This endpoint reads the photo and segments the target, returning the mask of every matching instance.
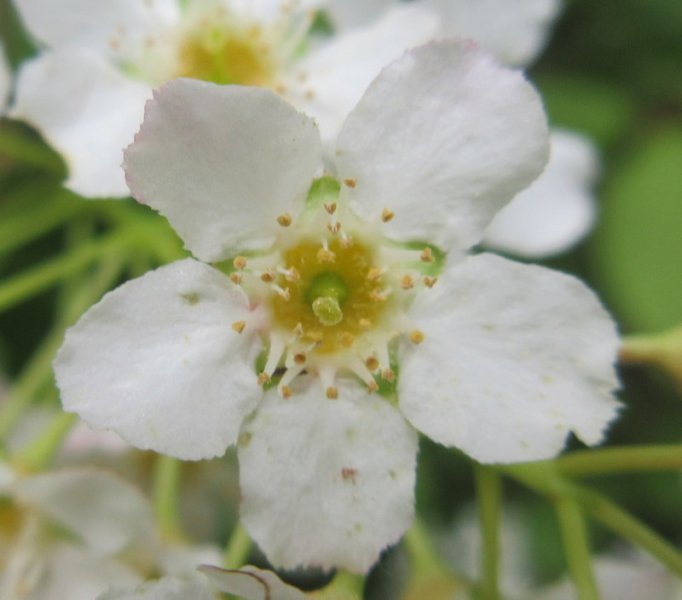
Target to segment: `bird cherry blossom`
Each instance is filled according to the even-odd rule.
[[[488,464],[554,457],[571,431],[588,444],[598,444],[619,406],[611,392],[617,385],[613,367],[618,341],[612,321],[592,292],[574,277],[486,254],[466,253],[479,243],[493,215],[541,172],[547,158],[548,134],[540,100],[519,72],[506,69],[471,44],[449,40],[414,49],[382,71],[345,122],[337,143],[334,171],[323,171],[323,148],[315,123],[267,90],[178,79],[163,86],[147,106],[145,120],[124,161],[133,196],[166,216],[195,256],[154,270],[106,295],[68,333],[54,365],[64,407],[95,427],[112,429],[136,446],[191,460],[220,456],[229,445],[238,445],[243,523],[274,565],[287,568],[306,564],[365,572],[387,545],[396,542],[412,521],[417,431]]]

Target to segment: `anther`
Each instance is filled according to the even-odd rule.
[[[336,222],[327,224],[327,228],[333,235],[337,235],[340,232],[341,228],[341,223],[337,221]]]
[[[291,389],[288,385],[284,385],[282,386],[281,386],[279,391],[280,391],[281,396],[285,399],[287,399],[291,397],[293,393]]]
[[[277,267],[277,272],[285,276],[286,279],[291,282],[296,282],[300,281],[301,277],[299,271],[294,267],[287,268],[281,267]]]
[[[247,263],[247,261],[246,257],[242,256],[238,256],[233,259],[233,267],[238,270],[242,270],[246,267]]]
[[[234,322],[231,326],[233,330],[240,334],[242,333],[246,326],[246,322],[242,320],[243,321],[238,321]]]
[[[390,221],[394,218],[395,214],[394,212],[387,208],[384,208],[381,214],[381,220],[385,223],[386,223]]]
[[[301,322],[298,322],[297,324],[292,331],[292,332],[296,337],[300,337],[303,336],[304,332],[303,326]]]
[[[382,370],[381,375],[382,379],[383,379],[389,382],[393,382],[395,379],[395,373],[391,368]]]
[[[383,302],[387,300],[392,291],[390,287],[383,290],[380,288],[376,288],[371,291],[369,295],[369,299],[373,302]]]
[[[306,361],[306,354],[302,352],[298,353],[296,353],[293,358],[294,362],[298,365],[303,365]]]
[[[365,364],[368,369],[372,372],[376,371],[379,367],[379,363],[378,359],[374,356],[370,356],[365,360]]]
[[[271,382],[271,378],[269,374],[264,371],[258,375],[257,380],[258,385],[262,386],[270,383]]]
[[[357,180],[356,179],[348,178],[349,179],[344,179],[344,183],[347,187],[351,188],[355,188],[357,184]]]
[[[342,231],[340,235],[341,241],[340,240],[341,246],[345,249],[347,249],[353,246],[354,241],[353,238]]]
[[[412,277],[408,274],[404,276],[403,276],[400,283],[402,289],[404,290],[408,290],[413,288],[414,286],[414,281]]]
[[[331,251],[327,248],[320,248],[317,253],[317,259],[319,263],[334,263],[336,258],[335,253]]]
[[[367,330],[371,328],[372,326],[372,322],[368,319],[364,318],[360,318],[358,322],[359,325],[362,329]]]
[[[383,270],[379,268],[375,267],[371,267],[368,271],[366,277],[367,280],[371,281],[375,281],[379,280],[383,273]]]
[[[268,270],[270,271],[265,271],[261,274],[260,278],[263,282],[267,283],[271,283],[272,282],[276,279],[276,275],[275,272]]]
[[[290,301],[290,292],[288,288],[286,289],[281,288],[281,287],[276,284],[272,284],[271,286],[274,291],[281,297],[286,301]]]
[[[433,259],[434,260],[432,251],[430,247],[425,247],[422,251],[420,255],[420,260],[424,262],[433,262]]]
[[[331,400],[334,400],[338,398],[338,389],[335,387],[327,387],[326,390],[326,397]]]
[[[280,226],[284,227],[288,227],[292,222],[292,217],[287,213],[285,213],[277,217],[277,221]]]
[[[431,288],[435,285],[438,280],[438,278],[429,276],[425,276],[423,280],[424,283],[426,287]]]
[[[423,332],[417,329],[415,329],[409,332],[409,338],[411,342],[415,344],[419,344],[424,340],[425,336]]]
[[[378,384],[374,381],[372,381],[367,384],[367,388],[368,394],[370,394],[377,391],[379,388]]]
[[[232,272],[230,276],[231,281],[236,285],[240,284],[242,280],[242,273]]]
[[[337,204],[333,202],[329,202],[331,203],[326,203],[325,202],[324,207],[327,213],[331,215],[335,213],[337,206]]]
[[[341,345],[348,348],[352,346],[355,340],[355,338],[352,334],[348,332],[343,332],[340,337],[340,341]]]

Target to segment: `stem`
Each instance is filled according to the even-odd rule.
[[[555,508],[561,530],[568,565],[578,600],[599,600],[600,596],[597,588],[592,566],[587,530],[581,507],[576,499],[568,497],[560,497],[555,502]]]
[[[365,577],[353,574],[343,571],[338,571],[331,582],[324,588],[308,595],[317,600],[361,600],[363,596]]]
[[[14,304],[31,296],[51,286],[61,279],[65,278],[83,268],[98,257],[114,255],[130,242],[130,231],[123,230],[104,238],[87,242],[70,252],[48,261],[38,266],[17,275],[0,285],[0,311],[5,310]]]
[[[410,558],[412,565],[413,576],[417,576],[440,575],[445,569],[440,558],[435,552],[429,540],[422,522],[416,517],[415,521],[404,537],[403,542]]]
[[[481,465],[476,465],[475,470],[479,518],[483,543],[481,559],[481,568],[482,578],[480,591],[482,596],[485,600],[497,600],[500,598],[498,574],[500,517],[501,509],[501,481],[499,475],[492,468]]]
[[[169,539],[174,540],[183,539],[182,529],[180,525],[179,506],[178,500],[180,487],[182,465],[179,460],[163,455],[157,455],[154,474],[153,493],[154,506],[159,527],[162,534]]]
[[[35,472],[43,470],[50,462],[61,446],[64,439],[71,429],[77,420],[77,415],[66,413],[59,413],[47,427],[37,440],[32,443],[29,447],[20,453],[17,459],[19,463],[30,471]]]
[[[251,551],[252,541],[249,535],[240,523],[237,523],[230,536],[224,554],[223,564],[225,569],[237,569],[244,565]]]
[[[677,470],[682,469],[682,443],[673,445],[651,446],[637,446],[621,448],[610,448],[586,451],[577,451],[559,458],[556,462],[561,474],[569,476],[586,476],[600,474],[606,474],[645,470]]]

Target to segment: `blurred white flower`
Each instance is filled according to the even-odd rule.
[[[244,524],[276,566],[320,565],[365,572],[383,548],[399,539],[412,520],[417,430],[482,462],[514,462],[555,456],[572,430],[587,444],[599,443],[618,406],[611,393],[617,384],[613,366],[618,340],[612,321],[589,289],[572,277],[487,254],[462,256],[479,242],[492,215],[539,174],[547,157],[547,127],[538,97],[519,72],[504,69],[470,44],[442,42],[415,49],[382,71],[343,126],[336,149],[338,179],[313,179],[322,162],[322,145],[315,124],[269,91],[178,79],[164,86],[148,105],[144,124],[126,155],[127,176],[134,197],[165,214],[197,258],[208,263],[234,258],[231,276],[191,258],[158,269],[111,292],[69,331],[54,366],[64,406],[97,428],[111,428],[135,445],[185,459],[202,459],[222,454],[229,445],[238,443]],[[255,373],[256,358],[263,348],[266,356]]]
[[[0,43],[0,115],[3,113],[8,100],[11,87],[11,74],[9,66],[6,59],[4,48]]]

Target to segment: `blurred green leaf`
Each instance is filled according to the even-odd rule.
[[[604,194],[605,204],[600,225],[594,239],[595,264],[606,295],[629,329],[637,331],[656,331],[671,327],[682,321],[682,130],[672,130],[655,134],[613,172]]]

